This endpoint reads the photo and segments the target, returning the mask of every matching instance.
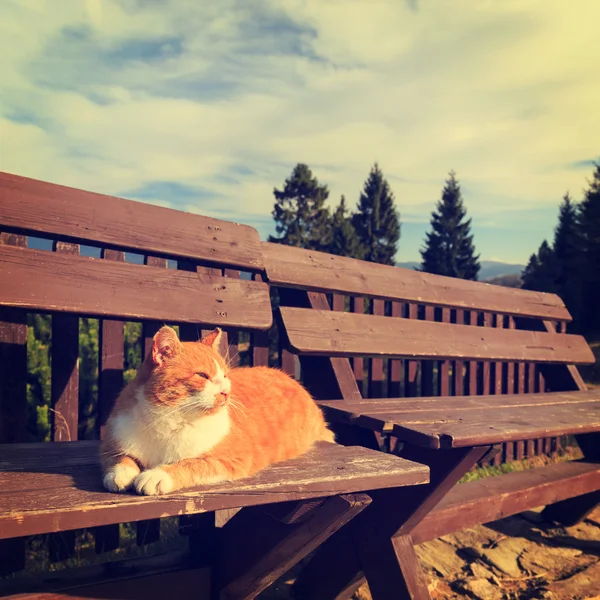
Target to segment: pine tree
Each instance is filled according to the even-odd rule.
[[[522,275],[523,281],[523,289],[535,290],[544,292],[557,293],[556,279],[557,273],[556,260],[554,252],[545,239],[540,246],[537,255],[532,255],[529,262]]]
[[[364,250],[358,237],[356,230],[348,213],[345,198],[342,194],[340,203],[333,214],[331,226],[332,232],[332,239],[328,251],[332,254],[356,258],[362,258],[364,254]]]
[[[293,170],[291,175],[285,182],[283,190],[274,189],[275,203],[272,213],[274,219],[277,236],[270,236],[268,241],[315,250],[326,250],[329,244],[331,235],[329,210],[325,205],[329,192],[326,185],[320,185],[307,165],[299,163]]]
[[[437,204],[431,220],[432,231],[426,234],[425,247],[421,250],[422,260],[420,271],[471,280],[476,280],[480,269],[479,260],[479,255],[475,256],[475,249],[473,243],[473,237],[470,232],[471,220],[466,218],[466,210],[463,203],[460,187],[456,179],[455,173],[451,171],[444,187],[441,200]]]
[[[598,307],[600,303],[600,164],[597,164],[592,180],[581,204],[579,214],[581,236],[582,254],[581,258],[583,277],[583,318],[585,330],[589,332],[600,332],[600,311]]]
[[[555,268],[556,266],[555,283],[557,292],[563,300],[576,322],[580,320],[582,292],[581,279],[582,274],[581,265],[581,249],[582,243],[578,219],[577,206],[572,201],[568,193],[566,193],[560,206],[558,224],[555,230],[553,246]]]
[[[400,217],[394,203],[394,197],[389,185],[377,163],[375,162],[366,181],[357,206],[357,212],[351,218],[364,252],[364,260],[390,265],[394,265],[400,237]]]

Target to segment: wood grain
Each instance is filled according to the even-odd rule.
[[[322,443],[302,457],[275,465],[248,479],[176,492],[159,498],[143,497],[132,494],[112,494],[102,490],[98,459],[98,443],[90,441],[47,444],[13,444],[0,447],[0,538],[4,538],[170,516],[188,514],[284,501],[308,499],[380,488],[420,484],[428,482],[428,467],[390,455],[358,447],[348,447]]]
[[[544,363],[555,363],[590,364],[594,362],[593,353],[582,336],[555,334],[533,331],[496,329],[405,319],[392,319],[385,317],[286,307],[281,307],[281,313],[292,350],[298,353],[333,356],[394,356],[426,359],[449,358],[494,360],[534,361]]]
[[[183,323],[190,322],[221,326],[265,329],[271,326],[272,319],[268,288],[265,283],[210,276],[189,272],[80,257],[0,245],[0,304],[27,309],[78,313],[95,316],[116,317],[135,320],[148,319]]]
[[[278,244],[262,243],[263,258],[269,283],[284,287],[296,287],[313,291],[334,292],[385,299],[403,301],[532,317],[571,321],[570,314],[559,297],[552,294],[528,291],[430,274],[302,249]]]
[[[145,253],[207,261],[250,270],[259,270],[263,267],[257,230],[251,227],[152,205],[99,194],[0,172],[0,228],[10,228],[18,232],[45,233],[69,241],[83,243],[93,241],[104,247],[110,246]]]

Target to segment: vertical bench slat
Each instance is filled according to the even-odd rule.
[[[405,397],[416,397],[418,392],[418,371],[419,365],[418,361],[412,360],[405,360]],[[414,304],[407,304],[407,318],[412,319],[418,319],[418,306]]]
[[[233,330],[227,330],[227,345],[226,358],[230,368],[234,368],[238,367],[240,363],[239,344],[239,336],[237,331]],[[223,272],[224,276],[236,279],[240,279],[240,270],[226,269]]]
[[[474,396],[478,394],[478,361],[467,361],[468,369],[468,395]],[[469,326],[477,326],[478,314],[476,311],[465,311],[465,315],[469,314]]]
[[[52,318],[51,402],[51,424],[52,442],[78,440],[79,370],[79,319],[77,315],[55,314]],[[71,557],[75,550],[75,531],[68,531],[49,535],[49,554],[51,562],[63,561]],[[79,255],[79,245],[62,242],[54,242],[53,246],[54,252],[75,255]]]
[[[156,542],[160,539],[160,518],[142,521],[136,523],[136,545],[141,546]],[[154,336],[163,324],[153,321],[144,321],[142,324],[142,362],[151,353]],[[147,266],[158,268],[167,268],[168,264],[166,259],[153,256],[146,256],[144,261]]]
[[[0,307],[0,382],[0,443],[16,443],[26,441],[26,418],[27,402],[26,387],[27,365],[27,324],[25,312]],[[26,537],[0,540],[0,575],[7,575],[22,570],[25,566]],[[0,233],[0,244],[27,247],[27,236],[5,233]]]
[[[438,375],[439,385],[439,394],[442,396],[447,396],[451,395],[451,390],[452,388],[450,380],[450,375],[451,361],[445,360],[440,362]],[[451,323],[450,314],[450,308],[441,308],[441,321],[444,323]]]
[[[435,391],[434,378],[434,368],[438,361],[428,360],[423,360],[421,363],[421,396],[433,396]],[[431,306],[425,306],[424,311],[424,320],[429,321],[434,321],[434,308]]]
[[[464,373],[465,363],[461,360],[455,360],[453,366],[453,394],[456,396],[464,395],[465,391],[464,378]],[[456,309],[456,325],[462,325],[465,323],[465,311],[461,309]]]
[[[377,358],[372,358],[369,362],[369,397],[374,398],[382,398],[384,395],[384,363],[383,359]],[[378,316],[384,316],[385,312],[385,304],[383,300],[376,299],[372,301],[372,314]]]
[[[483,361],[481,366],[480,377],[481,379],[479,387],[480,393],[483,395],[488,395],[492,393],[491,365],[490,361]],[[482,327],[492,327],[493,314],[485,312],[482,317]]]
[[[354,357],[352,360],[352,366],[357,385],[361,395],[364,393],[364,359],[361,357]],[[353,313],[364,314],[364,298],[360,297],[352,297],[351,302],[351,309]]]
[[[98,391],[98,424],[101,440],[104,436],[106,424],[115,401],[123,387],[124,347],[124,322],[115,320],[102,319],[99,324],[99,368]],[[119,545],[119,525],[107,525],[94,529],[96,553],[103,553],[116,549]],[[123,262],[125,258],[124,252],[108,249],[103,249],[102,259]]]
[[[401,388],[402,374],[402,361],[398,359],[391,359],[388,363],[388,396],[394,398],[400,397],[402,392]],[[399,302],[391,302],[391,318],[402,318],[403,304]]]
[[[503,393],[503,375],[504,363],[495,361],[493,371],[494,376],[493,379],[493,383],[491,386],[491,394],[500,395]],[[503,315],[495,314],[493,317],[492,325],[498,328],[504,328],[504,320]],[[502,461],[502,452],[497,452],[493,459],[493,464],[498,467]],[[511,448],[508,452],[512,452]]]

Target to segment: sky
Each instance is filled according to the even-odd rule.
[[[320,182],[328,185],[332,207],[343,193],[353,207],[373,163],[377,161],[392,187],[402,222],[398,261],[417,260],[430,217],[450,169],[456,170],[481,258],[524,264],[544,238],[551,238],[561,198],[567,190],[579,201],[600,155],[599,0],[218,0],[1,0],[0,13],[0,170],[71,186],[254,225],[264,239],[272,231],[273,187],[281,188],[297,162],[307,163]]]

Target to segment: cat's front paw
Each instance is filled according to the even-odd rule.
[[[131,487],[134,481],[139,474],[139,469],[135,467],[128,465],[119,464],[109,470],[105,475],[103,479],[104,487],[108,490],[116,493],[124,491]]]
[[[135,479],[135,488],[138,494],[145,495],[159,495],[166,494],[173,490],[174,485],[172,477],[164,470],[160,468],[154,468],[143,472]]]

